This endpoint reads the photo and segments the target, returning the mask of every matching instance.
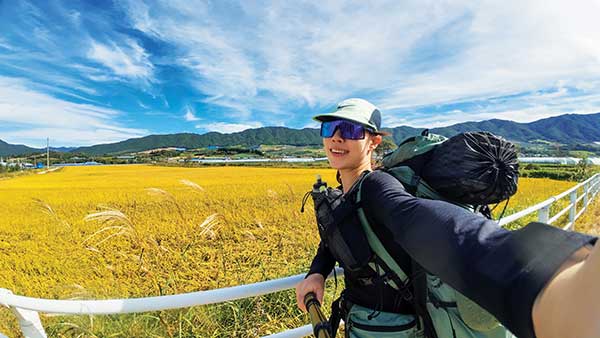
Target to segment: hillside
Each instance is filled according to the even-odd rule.
[[[123,153],[134,152],[157,148],[172,147],[192,148],[207,147],[212,145],[225,146],[241,145],[252,146],[263,144],[270,145],[276,144],[299,145],[309,145],[320,144],[321,140],[317,129],[311,129],[307,128],[299,130],[282,127],[262,127],[264,128],[249,129],[241,132],[226,134],[215,132],[200,135],[196,134],[186,133],[162,135],[152,135],[140,138],[126,140],[116,143],[91,146],[78,148],[72,151],[93,155],[113,153]]]
[[[478,130],[483,131],[488,131],[506,138],[513,141],[522,142],[527,142],[538,139],[566,144],[587,143],[592,143],[600,141],[600,113],[586,115],[568,114],[548,118],[528,123],[519,123],[511,121],[494,119],[480,122],[467,122],[441,128],[433,128],[432,132],[441,134],[447,136],[454,135],[461,132]]]
[[[203,134],[183,133],[163,135],[151,135],[109,144],[103,144],[73,149],[69,151],[91,155],[128,153],[167,147],[179,147],[191,149],[216,145],[224,147],[238,145],[250,147],[262,144],[267,145],[281,144],[294,145],[321,145],[318,129],[305,128],[300,130],[283,127],[264,127],[228,134],[213,132]],[[430,129],[432,132],[448,136],[467,131],[488,131],[506,138],[515,142],[523,143],[542,140],[553,143],[570,144],[591,144],[595,142],[600,142],[600,113],[585,115],[568,114],[544,119],[529,123],[519,123],[511,121],[495,119],[478,122],[465,122],[446,127]],[[401,142],[404,138],[420,133],[422,129],[405,126],[383,129],[392,133],[393,140],[397,143]],[[11,145],[0,140],[0,156],[5,156],[11,154],[21,154],[42,151],[21,145]]]
[[[27,154],[38,152],[42,151],[41,150],[25,146],[26,145],[16,145],[7,143],[1,140],[0,141],[0,156],[16,155]]]

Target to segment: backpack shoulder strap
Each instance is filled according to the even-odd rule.
[[[388,282],[390,285],[402,293],[406,300],[412,302],[419,319],[419,325],[424,329],[426,337],[431,338],[438,338],[431,318],[427,310],[426,304],[426,275],[421,267],[411,258],[413,269],[411,278],[406,274],[385,248],[383,244],[374,232],[369,222],[361,203],[362,199],[362,184],[368,174],[362,177],[358,184],[356,196],[357,208],[357,212],[362,226],[367,238],[369,245],[374,252],[377,258],[384,270],[390,270],[401,282],[400,287],[395,279]]]
[[[391,256],[385,248],[382,243],[374,232],[369,222],[361,203],[362,199],[362,185],[364,181],[369,174],[362,177],[358,184],[356,195],[357,211],[361,225],[366,235],[369,245],[377,256],[392,272],[396,274],[402,283],[402,285],[396,285],[395,288],[399,289],[405,285],[408,281],[408,276]]]
[[[428,294],[427,275],[424,269],[416,261],[411,259],[412,266],[414,277],[413,286],[415,311],[418,315],[424,329],[425,335],[428,338],[439,338],[432,318],[427,308]]]

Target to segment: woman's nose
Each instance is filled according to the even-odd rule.
[[[345,139],[343,139],[340,131],[338,127],[334,133],[332,137],[332,141],[339,142],[341,142]]]

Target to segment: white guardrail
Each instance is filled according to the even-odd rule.
[[[212,290],[173,295],[142,298],[82,301],[78,300],[61,300],[39,299],[15,295],[9,290],[0,288],[0,304],[10,308],[18,319],[22,333],[27,338],[43,338],[47,337],[37,312],[61,314],[88,315],[93,314],[118,314],[175,309],[223,302],[252,297],[277,292],[293,288],[305,276],[301,274],[279,279],[250,284]],[[568,223],[562,229],[571,230],[575,221],[587,208],[589,204],[597,195],[600,190],[600,173],[564,192],[526,209],[499,220],[500,225],[508,224],[537,211],[539,221],[552,224],[569,211]],[[267,336],[269,338],[293,338],[304,337],[313,333],[310,324]],[[569,195],[569,204],[554,215],[550,216],[550,208],[555,202]],[[583,190],[581,196],[577,195],[579,188]],[[577,210],[577,205],[581,205],[581,209]],[[338,268],[340,275],[342,270]]]

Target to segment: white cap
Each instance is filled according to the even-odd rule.
[[[351,98],[342,101],[338,104],[335,111],[328,113],[314,116],[313,119],[321,122],[339,119],[344,119],[360,123],[377,132],[379,132],[381,125],[381,114],[378,108],[371,103],[363,99],[357,98]]]

